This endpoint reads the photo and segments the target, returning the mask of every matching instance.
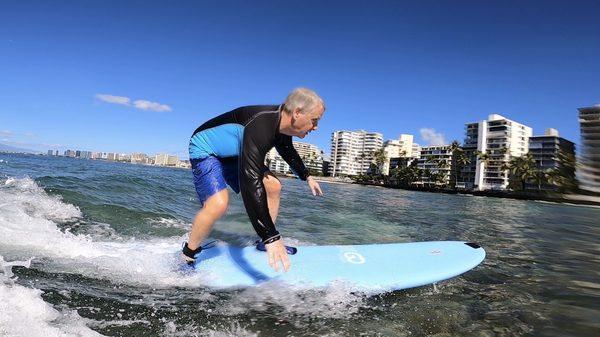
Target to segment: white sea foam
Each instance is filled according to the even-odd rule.
[[[56,223],[76,220],[83,215],[75,206],[63,202],[59,197],[48,195],[30,178],[18,179],[8,178],[4,183],[0,182],[0,235],[3,239],[0,243],[0,252],[15,259],[26,259],[36,255],[36,269],[58,272],[74,273],[93,278],[107,279],[113,283],[120,283],[158,288],[171,288],[175,287],[198,288],[214,283],[209,273],[182,273],[177,271],[180,265],[178,254],[183,237],[137,240],[97,241],[88,235],[76,234],[60,230]],[[231,298],[227,294],[222,304],[223,313],[243,312],[249,310],[261,311],[270,306],[277,305],[288,315],[309,315],[319,317],[347,317],[365,306],[365,294],[353,290],[345,285],[335,284],[324,290],[305,289],[269,282],[260,286],[234,292]],[[293,238],[286,238],[287,245],[310,244]],[[209,305],[212,300],[196,299]],[[213,294],[220,293],[214,289]]]
[[[165,218],[161,217],[157,219],[153,219],[149,218],[147,220],[153,227],[162,228],[166,227],[167,228],[177,228],[189,230],[191,227],[191,223],[179,219],[169,218]]]
[[[226,327],[221,327],[217,330],[209,328],[196,326],[190,324],[182,326],[178,326],[173,322],[169,322],[165,324],[165,328],[162,333],[163,336],[167,337],[186,337],[190,336],[201,337],[256,337],[258,335],[247,330],[242,327],[237,323],[231,323],[231,325]]]
[[[267,312],[274,306],[280,307],[279,311],[288,316],[305,316],[317,318],[345,318],[357,313],[359,309],[367,306],[366,300],[370,294],[351,285],[343,282],[336,282],[324,289],[318,289],[297,285],[286,285],[276,281],[270,281],[260,285],[242,290],[216,310],[223,315],[234,315],[241,314],[249,310]]]
[[[15,179],[9,177],[0,187],[0,237],[4,238],[0,244],[0,251],[15,258],[35,256],[44,262],[39,268],[51,268],[56,271],[76,272],[83,275],[96,278],[103,278],[118,282],[156,286],[188,286],[197,287],[203,285],[202,278],[211,277],[207,275],[192,274],[183,276],[173,271],[177,268],[177,259],[174,253],[178,251],[183,238],[167,238],[147,240],[111,241],[93,241],[89,235],[76,235],[67,231],[63,232],[57,226],[57,222],[73,220],[81,217],[81,213],[75,206],[65,203],[55,196],[49,196],[31,178]]]
[[[15,266],[22,266],[29,267],[30,261],[21,261],[5,262],[4,258],[0,255],[0,266],[3,271],[0,275],[0,336],[12,337],[23,336],[95,336],[102,336],[85,325],[86,321],[73,311],[59,312],[41,298],[41,290],[28,288],[14,283],[11,268]]]

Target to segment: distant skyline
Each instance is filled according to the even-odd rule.
[[[385,139],[396,139],[400,133],[413,134],[420,145],[464,139],[464,124],[485,119],[493,112],[532,127],[535,135],[542,135],[546,128],[557,128],[562,136],[579,144],[578,108],[600,103],[597,81],[600,76],[600,19],[600,1],[419,2],[379,1],[369,3],[349,1],[286,3],[265,1],[179,2],[175,4],[149,1],[89,1],[83,2],[5,1],[0,14],[0,144],[37,150],[64,149],[127,153],[170,153],[185,158],[191,132],[207,119],[242,105],[280,103],[291,89],[302,85],[314,89],[323,97],[328,107],[318,131],[301,141],[315,144],[328,153],[333,130],[364,130],[383,133]]]

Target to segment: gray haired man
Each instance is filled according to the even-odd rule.
[[[229,202],[228,185],[235,193],[241,193],[244,204],[252,225],[266,247],[269,265],[278,272],[280,264],[285,271],[289,270],[290,262],[280,234],[276,229],[275,223],[279,210],[281,183],[264,164],[265,156],[273,146],[301,180],[306,181],[313,195],[321,197],[322,191],[319,185],[311,176],[293,146],[292,136],[303,138],[312,131],[316,130],[325,110],[325,103],[314,91],[304,88],[297,88],[290,93],[282,105],[243,106],[209,120],[195,130],[189,144],[189,150],[195,188],[203,208],[195,216],[189,238],[182,251],[184,259],[192,265],[201,249],[201,242],[210,232],[214,223],[225,214]]]

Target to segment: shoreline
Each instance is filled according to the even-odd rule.
[[[600,196],[596,196],[580,194],[566,194],[550,193],[522,192],[500,191],[494,191],[490,190],[480,191],[442,189],[423,187],[404,187],[366,182],[360,183],[349,180],[322,176],[313,176],[314,180],[320,183],[339,184],[351,184],[412,191],[448,194],[454,194],[503,198],[521,200],[542,201],[563,204],[590,206],[600,207]],[[166,168],[175,169],[191,169],[187,167],[170,166],[154,165],[121,161],[114,161],[100,160],[98,161],[123,164],[142,165],[148,167]],[[290,175],[274,174],[280,178],[299,179],[294,175]],[[27,154],[0,152],[1,154],[16,155],[36,155],[34,154]],[[82,158],[72,158],[76,160]]]
[[[421,187],[402,187],[387,185],[372,183],[353,183],[359,185],[374,186],[393,189],[397,189],[422,192],[449,194],[454,194],[478,196],[522,200],[541,201],[564,204],[592,206],[600,207],[600,197],[578,194],[540,194],[533,192],[522,192],[500,191],[487,190],[481,191],[456,190],[446,189],[440,189]]]
[[[533,192],[522,192],[500,191],[487,190],[479,191],[441,189],[422,187],[401,187],[397,186],[373,183],[359,183],[352,181],[344,181],[329,177],[318,176],[313,178],[319,183],[342,184],[349,184],[371,186],[383,188],[396,189],[420,192],[437,193],[445,194],[479,196],[509,199],[539,201],[548,202],[561,204],[578,205],[600,207],[600,196],[595,196],[579,194],[547,194],[549,193],[540,194]],[[285,175],[275,174],[278,177],[293,179],[299,179],[292,175]]]

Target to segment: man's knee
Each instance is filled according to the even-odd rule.
[[[204,208],[214,216],[214,217],[218,218],[222,217],[227,212],[229,198],[228,194],[228,190],[224,189],[215,194],[205,201]]]
[[[279,195],[282,187],[281,183],[275,176],[269,175],[265,175],[263,182],[268,195]]]

